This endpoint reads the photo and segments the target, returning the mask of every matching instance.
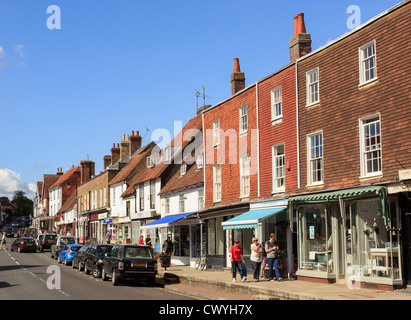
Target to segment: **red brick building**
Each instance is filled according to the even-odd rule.
[[[293,268],[293,253],[296,249],[292,234],[287,222],[287,195],[298,191],[297,132],[295,82],[295,60],[311,51],[311,36],[306,33],[303,13],[295,17],[294,35],[290,42],[290,64],[245,88],[245,75],[240,71],[239,60],[234,58],[234,71],[231,76],[232,88],[232,96],[218,104],[203,111],[203,117],[205,137],[205,186],[206,204],[202,216],[207,221],[208,235],[208,254],[214,264],[228,265],[227,251],[237,237],[242,244],[245,256],[249,257],[251,240],[254,235],[265,242],[271,232],[275,232],[281,247],[289,252],[287,264],[290,272]],[[252,217],[254,222],[250,225],[248,217]]]
[[[297,84],[299,169],[298,194],[290,199],[298,223],[299,243],[299,277],[331,282],[336,281],[351,283],[353,279],[365,286],[371,285],[389,288],[400,286],[411,277],[411,262],[409,249],[403,246],[410,241],[411,220],[405,213],[411,208],[408,187],[411,164],[409,153],[411,142],[407,138],[410,132],[411,116],[406,106],[410,106],[411,78],[411,60],[407,58],[410,51],[409,38],[411,34],[411,1],[404,1],[354,30],[319,49],[297,60]],[[400,256],[406,257],[402,263]]]

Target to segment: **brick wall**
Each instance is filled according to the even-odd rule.
[[[411,4],[409,3],[397,10],[375,21],[371,24],[321,51],[304,59],[298,63],[298,73],[301,182],[301,191],[311,191],[322,189],[348,187],[361,184],[390,181],[398,178],[398,172],[402,167],[397,160],[406,168],[411,168],[411,141],[409,137],[411,121],[410,107],[411,103],[411,60],[409,56],[411,49],[410,41],[411,31]],[[359,119],[380,112],[382,143],[382,176],[370,179],[360,179],[360,156]],[[307,134],[322,130],[324,138],[324,185],[317,187],[307,187]],[[359,86],[359,47],[372,40],[376,40],[377,68],[378,80],[366,86]],[[306,72],[319,66],[320,90],[320,104],[306,108]]]
[[[249,199],[255,199],[258,195],[257,187],[258,183],[257,169],[256,165],[257,161],[257,153],[251,150],[256,150],[257,142],[257,137],[255,130],[257,129],[256,100],[256,95],[255,86],[252,86],[238,95],[209,110],[203,114],[204,120],[205,144],[206,151],[205,162],[205,207],[208,208],[214,206],[213,199],[213,163],[217,163],[217,159],[224,164],[221,165],[222,183],[222,196],[220,204],[225,205],[240,202],[240,178],[239,157],[243,154],[248,152],[251,162],[250,173],[250,194]],[[223,135],[220,135],[220,147],[213,149],[212,135],[213,121],[220,119],[220,128],[225,134],[231,129],[233,142],[232,144],[227,136],[224,143],[223,145]],[[248,133],[239,137],[239,108],[247,104],[248,124]],[[210,155],[214,156],[214,162],[210,163]],[[230,153],[230,144],[233,148]],[[232,157],[230,162],[230,155]]]
[[[296,104],[295,69],[295,65],[291,64],[258,84],[259,110],[260,155],[260,180],[261,198],[268,198],[272,196],[273,186],[273,166],[272,147],[277,144],[284,143],[285,149],[285,162],[290,161],[291,165],[291,171],[286,171],[285,184],[285,193],[289,194],[297,191],[297,142],[296,119]],[[271,111],[271,91],[281,86],[282,92],[282,118],[281,122],[272,122]]]

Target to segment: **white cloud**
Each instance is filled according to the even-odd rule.
[[[3,46],[0,46],[0,59],[4,58],[5,56],[5,52]]]
[[[14,49],[15,53],[17,53],[21,59],[25,59],[26,57],[26,51],[24,45],[20,44],[16,44],[18,45],[14,45]]]
[[[27,182],[21,178],[20,174],[17,173],[9,169],[5,168],[0,168],[0,196],[7,196],[10,200],[14,197],[14,192],[21,190],[25,192],[25,196],[29,198],[29,199],[33,199],[35,195],[36,188],[35,184],[27,184]]]

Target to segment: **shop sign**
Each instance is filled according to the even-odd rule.
[[[104,219],[104,223],[112,223],[112,218],[106,218],[108,219]]]
[[[400,170],[399,173],[399,180],[401,181],[406,180],[410,180],[411,178],[411,169],[406,169],[408,170]]]
[[[402,192],[411,192],[411,186],[409,186],[404,183],[398,183],[394,184],[388,185],[388,194],[394,194]]]

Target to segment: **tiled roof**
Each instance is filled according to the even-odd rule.
[[[165,186],[161,190],[159,194],[163,194],[181,189],[193,186],[193,187],[200,184],[203,184],[204,182],[203,168],[197,170],[197,164],[195,163],[189,167],[184,175],[181,175],[180,170],[177,170],[173,176]]]
[[[67,200],[68,201],[65,201],[59,211],[58,211],[56,215],[63,213],[73,208],[76,203],[76,194],[74,191]]]
[[[191,136],[196,130],[201,131],[202,129],[202,115],[198,115],[195,117],[190,119],[180,132],[174,138],[167,146],[181,147],[180,151],[185,149],[184,148],[193,140],[189,140],[187,135],[185,138],[186,131],[190,135],[190,139],[195,139]],[[160,161],[155,167],[151,168],[146,168],[142,174],[129,186],[121,196],[124,197],[128,196],[134,193],[135,186],[143,182],[152,180],[160,177],[163,173],[169,166],[173,165],[173,159],[167,163]],[[193,133],[188,131],[194,129]],[[185,141],[185,139],[190,141]],[[177,153],[174,157],[178,154]]]
[[[62,175],[58,176],[58,180],[47,189],[51,189],[62,184],[69,179],[72,174],[76,172],[80,172],[80,167],[78,166],[79,167],[74,167],[70,168],[67,172]]]
[[[43,195],[43,199],[47,198],[49,197],[49,193],[48,191],[50,187],[51,186],[57,181],[60,176],[61,175],[49,174],[44,174],[43,177],[43,192],[42,190]]]
[[[156,145],[154,144],[156,143],[152,142],[147,145],[141,148],[130,158],[128,162],[116,176],[110,181],[109,185],[112,185],[117,183],[123,181],[127,180],[127,178],[131,178],[129,176],[137,166],[141,164],[141,161],[146,161],[146,156],[150,155],[152,148]]]

